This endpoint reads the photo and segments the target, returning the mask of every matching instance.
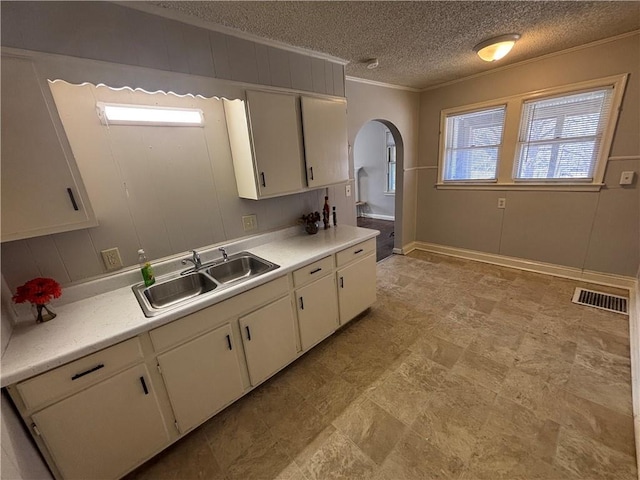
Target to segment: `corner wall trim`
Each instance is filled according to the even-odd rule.
[[[518,258],[442,245],[423,242],[413,242],[402,249],[407,254],[415,249],[435,253],[507,267],[565,278],[631,290],[636,288],[636,278],[598,272]]]

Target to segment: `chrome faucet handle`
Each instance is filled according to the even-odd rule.
[[[228,259],[228,255],[225,247],[220,247],[218,250],[222,252],[223,257],[223,261],[225,261],[225,263]]]
[[[194,270],[198,270],[201,266],[201,260],[200,256],[196,250],[192,250],[192,258],[186,258],[180,261],[185,266],[188,262],[192,262],[194,265]]]

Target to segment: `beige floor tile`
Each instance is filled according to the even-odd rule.
[[[496,394],[476,383],[452,374],[440,390],[430,392],[422,411],[411,426],[414,431],[426,438],[441,451],[451,453],[465,461],[469,459],[476,442],[476,436],[492,411],[492,405]]]
[[[433,361],[450,369],[462,354],[464,350],[463,347],[437,337],[432,335],[421,336],[421,337],[412,344],[409,348],[412,352],[416,352],[423,355]]]
[[[422,412],[429,394],[422,388],[414,385],[408,382],[399,373],[395,372],[390,375],[378,386],[369,392],[369,398],[393,416],[401,421],[406,425],[411,425],[416,418]]]
[[[229,407],[204,424],[201,428],[213,450],[213,454],[220,466],[224,469],[264,436],[268,429],[267,425],[263,421],[253,399],[245,397]]]
[[[215,460],[202,429],[197,429],[186,436],[178,442],[171,446],[160,455],[145,464],[140,468],[125,477],[130,480],[166,480],[197,479],[226,480],[226,476]]]
[[[406,381],[416,387],[427,391],[431,391],[439,388],[445,383],[449,370],[445,367],[430,360],[422,354],[414,352],[403,361],[396,372]]]
[[[630,357],[629,342],[629,338],[627,335],[626,337],[613,334],[585,325],[579,325],[575,332],[577,341],[584,343],[595,348],[603,350],[610,353],[628,358]]]
[[[562,424],[607,446],[628,455],[635,455],[634,427],[631,415],[623,414],[572,394],[566,391],[563,396],[558,400],[562,402],[562,416],[559,420]]]
[[[468,345],[468,350],[482,355],[496,362],[510,367],[514,365],[517,351],[524,336],[523,331],[509,325],[500,325],[489,330],[479,332],[472,342]]]
[[[414,480],[437,479],[451,479],[458,478],[464,467],[464,462],[453,454],[449,452],[443,452],[417,433],[410,430],[397,444],[380,468],[380,477],[386,480]]]
[[[599,479],[636,480],[637,476],[634,456],[623,454],[587,437],[563,427],[560,433],[555,463],[560,466],[572,472],[581,478],[588,479]]]
[[[562,391],[561,387],[551,384],[536,375],[532,375],[514,368],[509,370],[498,394],[532,411],[541,418],[547,418],[558,422],[561,416],[561,407],[558,402],[558,398],[562,395]]]
[[[338,376],[336,376],[328,381],[323,385],[312,391],[308,397],[308,403],[331,421],[339,416],[358,396],[358,391],[355,386]]]
[[[231,464],[227,468],[225,472],[229,480],[266,479],[271,479],[275,478],[288,467],[291,461],[286,451],[273,437],[265,436],[263,441],[255,444]]]
[[[331,419],[323,415],[306,402],[292,407],[284,414],[274,424],[270,426],[270,432],[292,459],[296,458],[298,454],[310,444],[320,432],[330,425]]]
[[[494,392],[498,391],[507,374],[509,367],[495,361],[489,358],[474,352],[467,349],[452,368],[452,373],[462,376]]]
[[[604,375],[581,365],[574,365],[568,383],[567,381],[566,390],[576,395],[599,404],[617,411],[621,413],[631,415],[632,411],[631,386],[629,382],[614,378],[608,375]]]
[[[301,469],[305,476],[310,480],[348,479],[357,480],[368,480],[373,476],[376,466],[358,447],[339,431],[335,431],[305,463]]]
[[[526,333],[523,338],[516,355],[515,368],[538,377],[549,383],[560,386],[566,384],[569,378],[576,353],[577,344],[571,341],[557,339],[548,335]]]
[[[333,425],[359,447],[361,451],[377,464],[381,464],[407,428],[402,422],[391,415],[375,403],[364,397],[353,403],[341,416],[334,420]]]
[[[491,442],[492,438],[502,435],[517,437],[518,443],[527,447],[529,454],[539,459],[551,464],[555,454],[560,425],[553,421],[537,415],[532,411],[504,397],[498,396],[492,407],[492,410],[486,422],[478,435],[482,443]]]
[[[631,365],[630,358],[618,355],[599,349],[593,347],[581,342],[578,345],[575,362],[578,365],[589,368],[603,375],[608,376],[626,382],[631,382]]]

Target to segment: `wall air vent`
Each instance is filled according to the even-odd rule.
[[[620,296],[580,288],[576,288],[571,302],[581,305],[589,306],[617,313],[628,315],[628,298]]]

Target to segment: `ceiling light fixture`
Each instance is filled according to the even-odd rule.
[[[377,58],[373,58],[367,61],[367,69],[371,70],[375,69],[379,66],[379,62]]]
[[[496,61],[502,58],[508,54],[514,45],[516,41],[520,38],[520,34],[508,34],[489,39],[482,42],[475,46],[473,49],[482,60],[489,62]]]

